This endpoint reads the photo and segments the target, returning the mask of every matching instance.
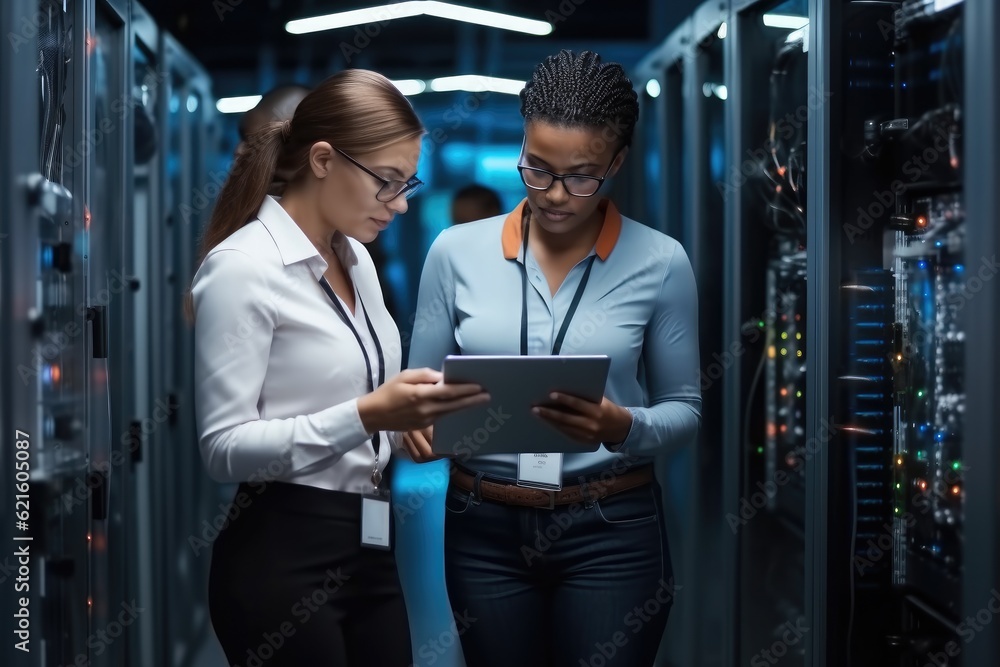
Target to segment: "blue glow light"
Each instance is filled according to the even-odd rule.
[[[957,272],[963,272],[964,270],[964,265],[960,264],[956,264],[958,265],[955,265],[954,270]]]
[[[928,265],[927,261],[923,260],[919,260],[921,261],[918,261],[918,268],[923,269],[927,269]]]

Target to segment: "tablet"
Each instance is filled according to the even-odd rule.
[[[444,383],[471,383],[480,385],[491,397],[490,403],[443,415],[434,421],[433,452],[463,457],[500,453],[575,453],[596,451],[600,444],[586,444],[574,441],[531,411],[533,406],[550,403],[549,394],[555,390],[599,403],[603,398],[610,366],[610,357],[602,355],[527,356],[462,356],[450,355],[443,360]]]

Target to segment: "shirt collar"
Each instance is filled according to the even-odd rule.
[[[620,235],[622,224],[621,216],[613,202],[609,199],[602,199],[597,208],[604,214],[601,230],[595,245],[595,252],[602,261],[606,261],[611,252],[614,248]],[[515,259],[519,258],[522,245],[524,217],[527,210],[527,199],[523,199],[505,219],[502,230],[502,246],[505,259]]]
[[[271,236],[278,250],[284,265],[288,266],[298,262],[306,261],[318,281],[328,267],[328,263],[322,257],[317,249],[297,224],[271,195],[266,195],[257,216]],[[338,256],[348,270],[359,262],[347,237],[338,231],[333,238],[333,247]]]

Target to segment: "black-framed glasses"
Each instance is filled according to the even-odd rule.
[[[608,168],[603,176],[599,177],[580,174],[567,174],[561,175],[544,169],[526,166],[519,161],[517,168],[520,174],[522,181],[528,188],[543,191],[549,189],[557,180],[561,181],[568,194],[578,197],[589,197],[596,194],[606,179],[621,149],[619,149],[613,156]],[[523,158],[523,144],[522,146],[522,160]]]
[[[402,194],[408,200],[425,184],[415,176],[405,181],[384,178],[359,162],[355,159],[338,148],[333,149],[356,166],[382,183],[381,187],[376,194],[376,199],[386,204]]]

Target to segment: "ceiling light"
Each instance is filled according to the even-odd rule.
[[[476,75],[459,75],[447,77],[437,78],[430,81],[430,89],[436,92],[461,91],[474,92],[482,92],[486,91],[510,94],[518,94],[524,88],[525,82],[523,81]]]
[[[375,7],[353,10],[291,21],[286,24],[285,29],[290,33],[299,34],[372,23],[384,23],[394,19],[425,15],[537,35],[546,35],[552,33],[552,25],[544,21],[534,20],[497,12],[467,7],[444,2],[425,0],[414,0]]]
[[[659,83],[656,79],[649,79],[646,85],[646,91],[649,95],[649,96],[654,98],[658,97],[661,91],[661,87]]]
[[[809,21],[807,17],[776,14],[764,14],[762,18],[764,26],[784,29],[797,30],[804,27]]]
[[[545,21],[533,20],[502,13],[466,7],[438,1],[428,1],[423,3],[426,7],[425,13],[436,17],[472,23],[485,26],[537,35],[546,35],[552,33],[552,26]]]
[[[262,95],[252,95],[250,96],[220,98],[216,103],[217,110],[221,113],[240,113],[248,111],[254,108],[260,102]]]
[[[404,95],[410,96],[419,94],[424,92],[427,88],[426,84],[423,80],[415,79],[406,79],[404,80],[392,80],[391,83]]]

